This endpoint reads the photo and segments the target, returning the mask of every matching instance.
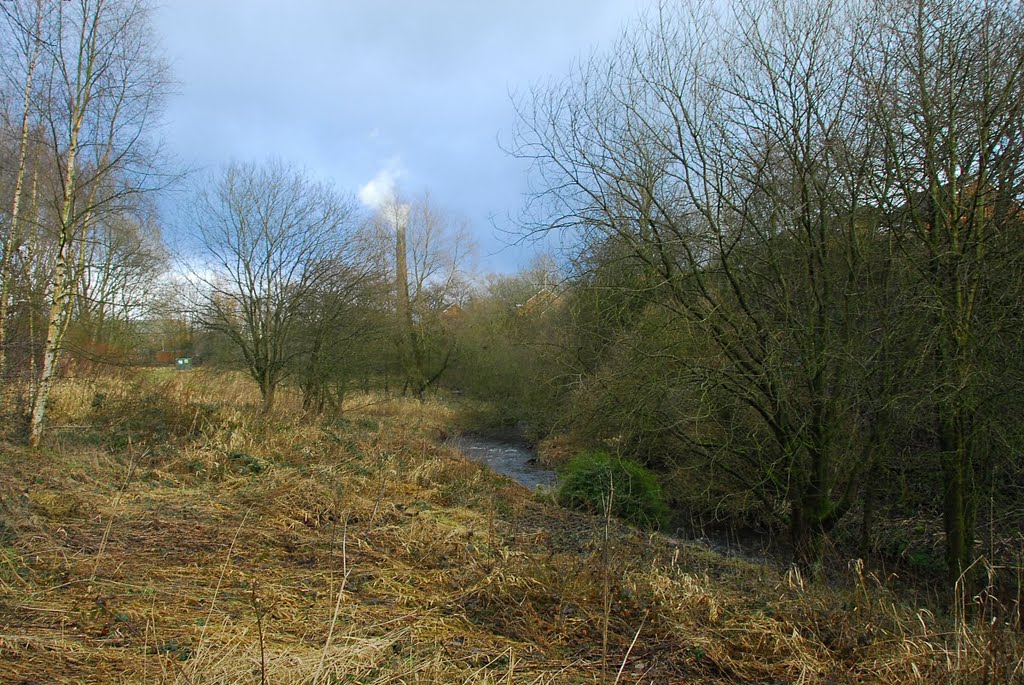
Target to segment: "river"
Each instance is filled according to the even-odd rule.
[[[509,441],[504,441],[472,434],[466,434],[452,438],[451,442],[468,458],[483,464],[499,474],[507,476],[531,489],[536,489],[540,486],[553,489],[556,481],[556,472],[537,465],[535,455],[525,444]]]

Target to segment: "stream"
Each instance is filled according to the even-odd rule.
[[[525,444],[511,441],[504,441],[472,434],[464,434],[451,439],[452,444],[456,447],[468,458],[486,466],[495,472],[509,477],[530,489],[536,489],[540,486],[553,489],[556,481],[556,473],[536,464],[536,456]]]

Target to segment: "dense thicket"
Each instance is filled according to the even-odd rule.
[[[676,485],[677,505],[729,513],[733,518],[786,528],[797,557],[812,567],[821,563],[824,543],[858,516],[862,545],[877,548],[885,519],[941,516],[948,578],[955,581],[981,553],[995,553],[995,533],[978,549],[979,526],[1011,538],[1020,519],[1021,290],[1024,66],[1024,12],[1021,4],[953,0],[887,0],[859,3],[750,0],[723,8],[666,5],[625,35],[612,51],[583,62],[565,81],[538,89],[520,105],[516,152],[532,160],[538,188],[529,229],[574,235],[576,269],[564,295],[562,368],[573,381],[562,386],[567,420],[593,443],[608,442],[658,468]]]

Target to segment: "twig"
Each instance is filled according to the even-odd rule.
[[[506,655],[504,651],[489,660],[485,664],[474,671],[463,681],[463,685],[467,685],[475,679],[480,674],[495,664],[500,659]],[[508,653],[510,658],[510,664],[514,664],[514,655],[510,646]]]
[[[334,592],[334,562],[338,512],[340,508],[340,482],[337,471],[337,467],[332,468],[332,481],[335,485],[333,495],[330,547],[329,567],[330,571],[329,578],[329,596],[333,596]]]
[[[151,603],[150,610],[150,618],[148,618],[143,633],[139,631],[129,619],[116,619],[122,625],[128,629],[136,639],[142,639],[144,653],[148,649],[150,628],[152,625],[154,651],[161,666],[164,683],[167,679],[166,662],[171,664],[176,672],[182,677],[187,685],[196,685],[177,661],[165,658],[166,654],[161,654],[158,646],[159,642],[156,635],[156,621],[154,608]],[[146,682],[145,673],[147,667],[144,659],[143,664],[144,671],[143,682]],[[107,608],[108,613],[112,614],[111,610]]]
[[[156,625],[155,608],[151,602],[150,611],[150,617],[147,621],[147,639],[144,639],[144,644],[148,644],[149,627],[152,626],[152,631],[154,650],[158,663],[161,669],[162,681],[166,683],[168,675],[165,661],[162,657],[158,648],[159,642]],[[183,672],[186,682],[191,682]],[[154,604],[155,602],[155,594],[154,596]]]
[[[386,456],[383,450],[378,450],[378,475],[380,483],[380,490],[372,511],[370,519],[371,523],[375,522],[377,517],[378,511],[383,501],[384,496],[386,492],[387,482],[387,477],[385,471]]]
[[[14,562],[6,553],[0,552],[0,557],[2,557],[4,561],[11,569],[12,575],[23,587],[28,588],[30,587],[29,582],[24,579],[20,574],[18,569]],[[9,588],[10,586],[8,583],[4,582],[4,586]]]
[[[601,672],[601,683],[606,684],[609,628],[611,607],[610,584],[610,554],[609,543],[614,489],[614,481],[610,481],[609,486],[609,492],[606,506],[602,550],[602,582],[603,608]]]
[[[339,589],[326,641],[321,653],[321,657],[311,682],[315,684],[319,682],[328,651],[332,640],[335,627],[350,571],[347,566],[347,533],[348,513],[346,512],[343,527],[342,552],[343,574],[341,585]]]
[[[263,625],[263,620],[264,610],[258,595],[258,580],[254,578],[251,587],[251,603],[256,615],[260,655],[260,681],[261,685],[266,685],[266,667],[265,644]]]
[[[131,448],[131,441],[129,437],[129,451],[131,455],[128,472],[124,481],[118,490],[115,496],[110,516],[99,546],[94,566],[88,584],[91,585],[95,580],[112,528],[122,496],[132,479],[134,473],[136,462],[135,456]],[[140,456],[145,457],[149,451],[148,449]]]
[[[618,671],[613,685],[617,685],[620,680],[631,653],[636,643],[648,616],[648,612],[645,611],[645,613],[640,625],[625,655]]]
[[[219,592],[230,561],[232,553],[241,530],[246,522],[251,511],[252,507],[250,506],[235,532],[229,547],[226,558],[222,567],[206,619],[203,624],[198,643],[195,652],[193,663],[198,663],[198,658],[203,648],[205,633],[211,619]]]

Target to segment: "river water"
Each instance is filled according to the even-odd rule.
[[[509,477],[530,489],[535,489],[539,487],[553,488],[556,481],[555,472],[537,465],[535,454],[523,444],[474,435],[461,435],[451,439],[452,444],[456,447],[468,458],[483,464],[495,472]]]
[[[468,458],[484,465],[499,474],[507,476],[532,490],[541,487],[552,489],[557,484],[555,471],[536,465],[536,455],[524,443],[468,434],[451,438],[451,443]],[[666,535],[669,541],[678,544],[695,544],[715,551],[725,556],[738,557],[756,563],[771,563],[769,553],[765,547],[753,541],[742,543],[728,534],[711,534],[686,540]]]

